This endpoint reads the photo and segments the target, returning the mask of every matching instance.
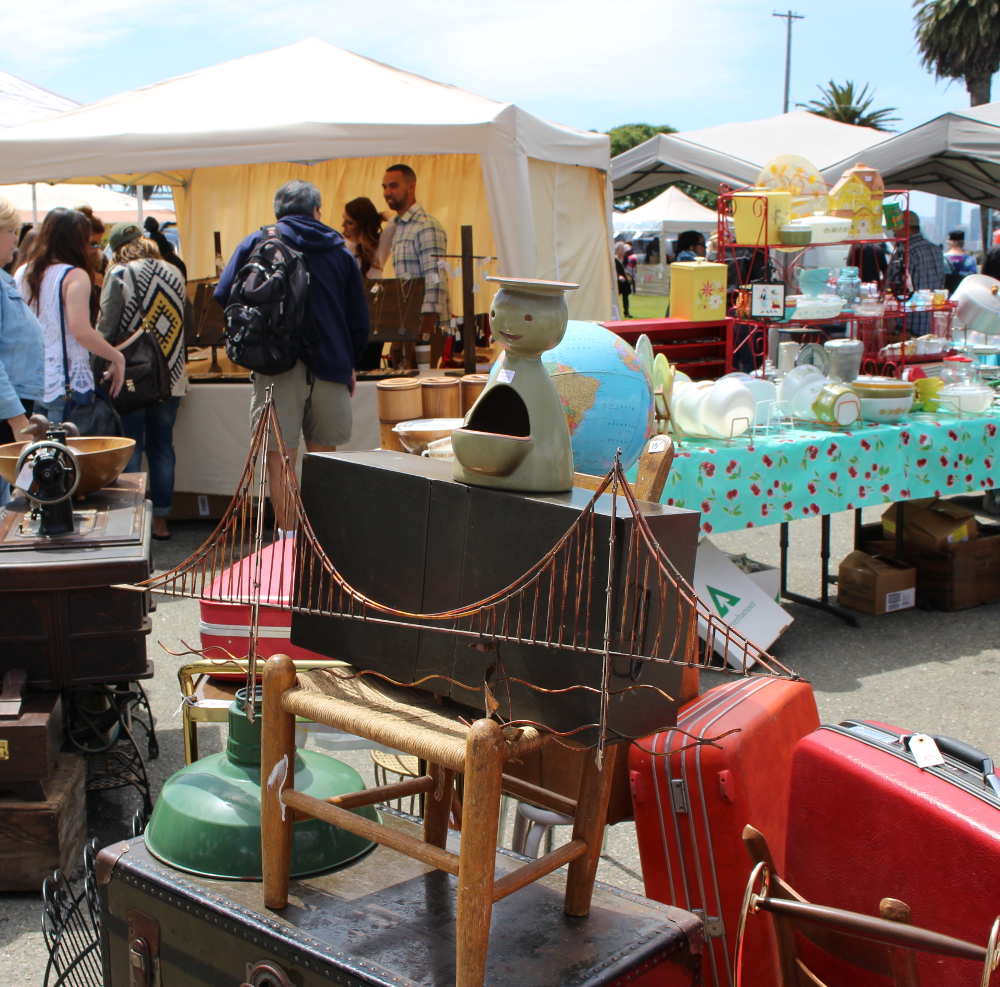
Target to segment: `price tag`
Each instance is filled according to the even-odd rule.
[[[515,371],[506,369],[501,369],[498,373],[498,380],[503,383],[508,383],[512,382],[515,376]]]
[[[650,441],[648,448],[648,453],[656,453],[663,452],[666,448],[666,440],[663,438],[655,438]]]
[[[909,748],[914,757],[918,767],[925,768],[944,764],[945,762],[933,738],[927,735],[918,734],[910,737],[908,743]]]
[[[33,480],[32,462],[30,461],[24,465],[16,480],[14,486],[19,488],[27,492]]]

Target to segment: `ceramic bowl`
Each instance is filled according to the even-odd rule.
[[[777,400],[777,387],[772,381],[762,378],[756,378],[750,377],[742,382],[749,389],[753,397],[755,409],[753,420],[754,425],[767,424],[772,414],[772,410]]]
[[[818,368],[812,365],[800,365],[788,372],[777,387],[777,400],[783,402],[791,402],[798,389],[803,386],[808,379],[812,377],[822,378],[822,374]]]
[[[795,418],[813,421],[817,420],[817,415],[813,407],[827,385],[832,383],[828,378],[817,376],[809,379],[796,391],[791,400],[791,410]]]
[[[792,226],[786,224],[779,229],[779,238],[782,245],[795,246],[802,246],[809,245],[812,241],[812,233],[811,229]]]
[[[687,384],[674,406],[674,418],[681,430],[691,435],[702,436],[706,434],[701,416],[701,404],[714,385],[711,381]]]
[[[464,423],[464,419],[441,419],[423,419],[404,421],[394,426],[392,430],[407,451],[418,455],[422,453],[432,441],[450,436],[454,430],[460,428]]]
[[[888,398],[902,400],[908,398],[912,399],[915,392],[915,384],[911,381],[900,380],[892,378],[863,375],[857,377],[851,385],[861,398]]]
[[[718,438],[728,438],[740,435],[747,431],[754,417],[755,403],[753,395],[742,379],[731,377],[726,377],[716,382],[701,403],[701,420],[705,429],[710,436]]]
[[[810,298],[816,298],[822,291],[828,281],[830,273],[829,268],[817,268],[815,269],[800,269],[798,276],[798,284],[802,294]]]
[[[897,422],[908,414],[912,405],[912,395],[905,396],[901,395],[894,396],[868,397],[859,394],[861,407],[861,418],[865,421],[880,423],[890,423]]]
[[[989,386],[981,384],[949,384],[939,390],[935,398],[938,403],[938,410],[952,413],[975,414],[984,412],[991,407],[994,397],[994,392]]]
[[[522,462],[533,447],[533,442],[530,437],[513,436],[458,428],[451,433],[453,456],[465,469],[473,473],[490,476],[505,477],[513,473]]]
[[[133,439],[113,437],[69,437],[66,443],[77,455],[81,474],[75,497],[85,496],[111,484],[126,467],[136,444]],[[21,452],[29,443],[24,441],[0,446],[0,475],[13,486],[16,480],[16,465]]]

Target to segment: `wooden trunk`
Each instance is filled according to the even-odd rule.
[[[252,982],[291,983],[299,987],[387,985],[434,987],[455,984],[457,878],[382,846],[357,862],[326,874],[291,881],[289,905],[275,911],[265,908],[261,882],[215,880],[180,872],[152,857],[141,839],[113,844],[101,851],[96,869],[101,902],[102,956],[106,987],[129,987],[129,928],[146,927],[158,984],[204,987]],[[494,905],[485,987],[693,987],[701,982],[702,925],[694,914],[602,885],[596,886],[588,918],[569,918],[564,912],[565,875],[558,871],[509,895]],[[418,821],[383,808],[383,822],[404,834],[419,838]],[[524,864],[527,859],[499,849],[494,860],[501,876]],[[458,849],[454,833],[448,841],[449,850]],[[264,979],[267,964],[275,973]]]
[[[85,760],[77,755],[60,754],[48,786],[48,797],[43,801],[30,802],[10,799],[0,799],[0,891],[39,891],[44,880],[58,868],[69,875],[78,864],[86,837]]]
[[[151,629],[147,593],[112,588],[116,584],[137,582],[147,578],[150,570],[150,537],[151,513],[144,502],[145,480],[144,474],[123,474],[113,486],[107,487],[74,504],[79,533],[47,540],[24,538],[17,533],[26,520],[28,504],[23,498],[10,504],[0,513],[0,673],[17,667],[27,670],[29,686],[37,690],[54,690],[72,685],[136,679],[147,671],[146,638]]]
[[[63,737],[63,721],[60,692],[30,694],[22,699],[21,714],[15,718],[0,718],[0,793],[12,792],[21,798],[33,801],[43,800],[52,790],[48,782],[56,764]]]

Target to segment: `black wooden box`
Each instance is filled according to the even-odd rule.
[[[364,858],[338,871],[291,881],[289,905],[275,912],[264,907],[261,882],[215,880],[180,872],[153,857],[139,838],[102,849],[97,864],[101,914],[101,945],[105,987],[130,987],[129,940],[140,934],[150,946],[153,985],[196,987],[237,987],[241,982],[290,983],[297,987],[455,987],[455,905],[458,879],[381,846]],[[597,884],[588,918],[570,918],[563,913],[564,872],[557,871],[494,905],[485,987],[691,987],[701,984],[702,923],[694,914]],[[417,821],[383,809],[385,823],[419,837]],[[499,875],[527,861],[501,849],[496,855]],[[279,969],[270,981],[259,979],[265,962]]]
[[[463,485],[451,479],[451,464],[388,451],[309,455],[304,459],[302,493],[306,513],[327,556],[352,587],[381,603],[413,613],[441,612],[478,601],[511,585],[538,563],[574,523],[593,495],[584,489],[557,495],[522,494]],[[550,690],[578,684],[601,686],[603,665],[601,655],[499,641],[496,652],[476,650],[474,638],[347,619],[295,613],[290,637],[294,644],[409,683],[431,675],[446,676],[468,686],[480,687],[489,664],[499,661],[506,675]],[[599,720],[600,695],[580,690],[555,694],[541,692],[513,682],[496,687],[503,718],[538,722],[557,731],[572,731]],[[631,737],[644,736],[675,722],[676,706],[651,688],[612,696],[607,714],[610,732]],[[656,539],[688,580],[693,574],[699,523],[698,513],[655,504],[642,504],[642,509]],[[612,498],[605,494],[598,503],[595,520],[593,597],[585,616],[592,648],[603,640]],[[647,663],[637,667],[625,656],[612,657],[611,693],[631,686],[636,670],[642,684],[655,686],[677,697],[681,668]],[[484,709],[483,693],[451,685],[441,677],[422,686],[468,705]],[[634,524],[624,499],[619,497],[615,553],[621,558]],[[658,654],[667,655],[673,643],[676,608],[670,595]],[[645,629],[645,644],[651,649],[660,617],[653,592]],[[624,567],[619,567],[613,602],[618,609],[624,594]],[[597,733],[586,731],[572,735],[577,742],[594,743]],[[636,599],[636,585],[629,587],[630,599]]]
[[[27,670],[29,687],[48,691],[78,684],[136,679],[147,670],[146,639],[151,629],[147,593],[112,588],[115,584],[139,582],[149,577],[151,512],[145,500],[145,474],[123,474],[113,486],[107,487],[74,504],[78,534],[46,540],[31,536],[26,502],[22,499],[0,509],[0,674],[15,667]]]

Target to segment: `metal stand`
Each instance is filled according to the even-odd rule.
[[[819,600],[789,591],[787,587],[789,537],[789,522],[781,522],[780,527],[780,591],[782,598],[821,610],[839,618],[849,625],[855,627],[860,627],[860,622],[854,614],[836,604],[829,602],[829,585],[836,583],[837,577],[829,575],[830,541],[830,514],[823,514],[821,518],[821,595]],[[856,525],[860,523],[856,518]]]
[[[44,881],[42,931],[49,957],[44,979],[44,987],[100,987],[104,983],[100,953],[99,906],[96,877],[97,840],[92,840],[84,849],[84,888],[76,893],[63,873],[58,870]]]
[[[68,742],[87,759],[86,791],[103,791],[132,786],[141,797],[143,814],[147,820],[152,812],[151,790],[145,763],[136,737],[140,730],[145,734],[147,755],[150,760],[158,758],[159,748],[148,698],[140,683],[78,685],[64,691],[64,704]]]

